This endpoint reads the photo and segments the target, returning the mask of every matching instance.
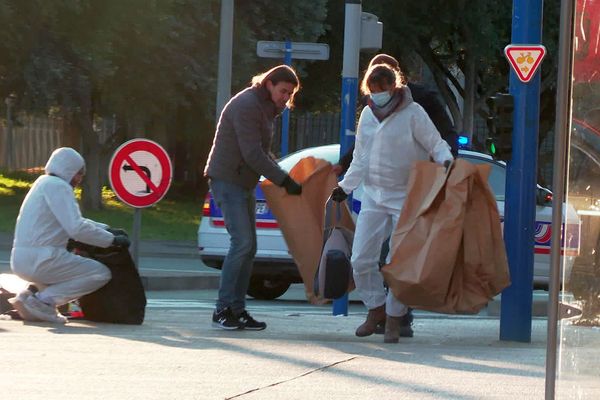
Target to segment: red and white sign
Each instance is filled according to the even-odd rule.
[[[172,179],[172,168],[170,159],[167,153],[159,144],[147,139],[133,139],[123,144],[115,151],[109,166],[109,177],[111,186],[119,199],[130,206],[138,208],[148,207],[161,200],[168,190]]]
[[[546,48],[542,45],[507,45],[504,50],[505,55],[519,79],[523,82],[526,83],[531,80],[542,61],[546,53]]]

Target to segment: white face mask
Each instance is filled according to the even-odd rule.
[[[392,96],[390,92],[389,91],[385,91],[383,92],[375,93],[371,93],[370,96],[371,99],[376,106],[381,107],[385,106],[390,100]]]

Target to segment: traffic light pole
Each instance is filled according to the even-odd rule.
[[[531,342],[532,296],[534,252],[535,217],[535,200],[537,177],[537,156],[539,120],[540,74],[539,70],[529,83],[522,83],[511,68],[509,91],[514,98],[512,149],[512,159],[507,162],[505,207],[504,214],[504,236],[508,258],[512,285],[503,291],[501,299],[500,340]],[[543,0],[513,0],[512,44],[541,44]]]

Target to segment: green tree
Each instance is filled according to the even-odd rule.
[[[94,209],[101,207],[101,188],[108,154],[119,141],[136,136],[158,137],[175,156],[175,164],[196,176],[198,164],[203,163],[214,132],[214,99],[216,90],[219,1],[165,0],[108,0],[101,2],[90,0],[25,1],[5,0],[0,3],[0,51],[7,56],[0,60],[0,95],[18,94],[21,109],[58,112],[70,120],[80,134],[82,152],[88,165],[83,197],[84,207]],[[236,2],[234,89],[246,85],[252,75],[279,60],[258,60],[255,54],[256,40],[281,40],[312,41],[324,31],[323,23],[326,13],[325,0],[307,3],[286,0],[274,3],[263,1]],[[116,118],[118,128],[115,136],[106,141],[96,132],[95,123],[106,117]]]
[[[433,82],[442,96],[459,131],[473,132],[473,122],[476,116],[487,117],[485,99],[496,91],[508,91],[509,66],[503,54],[503,48],[511,42],[512,2],[449,0],[424,0],[419,2],[390,0],[363,0],[363,11],[374,13],[384,24],[383,45],[381,51],[396,56],[400,61],[403,69],[412,81],[422,79],[421,71],[424,64],[430,72]],[[320,82],[304,92],[305,104],[312,109],[337,109],[339,105],[340,82],[339,77],[342,68],[344,0],[328,0],[327,31],[318,41],[329,43],[331,50],[331,60],[325,64],[313,64],[307,69],[312,82]],[[557,45],[559,0],[546,0],[544,4],[544,24],[543,43],[548,49],[547,57],[542,67],[542,115],[540,131],[543,138],[553,122],[554,92],[556,77],[556,62],[554,58]],[[371,54],[361,54],[361,71],[365,68]]]

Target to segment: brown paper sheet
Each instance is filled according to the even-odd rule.
[[[290,171],[290,177],[302,185],[302,192],[300,196],[288,195],[284,188],[279,187],[269,180],[262,181],[261,186],[268,204],[277,220],[286,242],[303,280],[307,299],[314,304],[322,304],[322,299],[317,298],[314,294],[314,279],[320,262],[325,224],[325,204],[333,189],[337,184],[337,179],[329,162],[311,157],[307,157],[299,161]],[[354,224],[348,207],[344,204],[342,208],[342,217],[338,225],[354,231]]]
[[[416,163],[411,173],[408,195],[397,226],[392,237],[392,261],[381,269],[385,279],[396,297],[405,304],[415,308],[436,312],[470,314],[478,312],[494,296],[510,284],[507,261],[496,202],[487,182],[489,166],[471,164],[465,160],[457,159],[448,175],[440,165],[425,161]]]

